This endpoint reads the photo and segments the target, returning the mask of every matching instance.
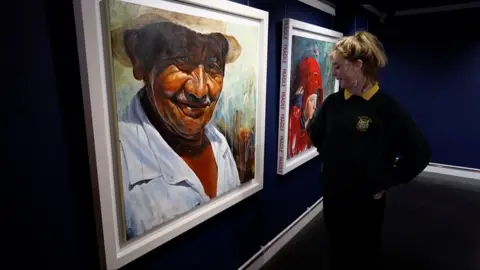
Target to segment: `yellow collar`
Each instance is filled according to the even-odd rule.
[[[368,101],[369,100],[377,93],[379,89],[379,85],[378,84],[374,84],[369,90],[365,91],[361,94],[361,97]],[[345,100],[349,99],[352,95],[352,93],[347,89],[345,89],[344,94]]]

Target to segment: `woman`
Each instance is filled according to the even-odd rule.
[[[322,163],[321,179],[324,189],[324,219],[331,246],[331,260],[334,269],[377,269],[381,268],[380,249],[380,237],[387,190],[399,184],[408,182],[417,176],[428,165],[431,155],[430,146],[409,115],[396,100],[380,90],[377,78],[378,70],[386,65],[387,60],[382,45],[375,36],[367,32],[359,32],[354,35],[345,37],[338,41],[330,56],[333,67],[333,75],[339,82],[343,90],[328,96],[306,128],[314,146],[318,149]]]

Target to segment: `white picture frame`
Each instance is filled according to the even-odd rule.
[[[183,215],[128,242],[122,240],[121,224],[122,212],[118,210],[122,200],[116,190],[118,181],[118,164],[116,160],[114,138],[112,101],[113,97],[109,96],[109,57],[108,37],[105,25],[105,1],[97,0],[79,0],[74,2],[75,17],[84,106],[92,184],[96,216],[98,243],[103,268],[117,269],[134,260],[223,211],[249,197],[263,188],[264,148],[266,97],[266,78],[268,35],[268,12],[228,1],[204,0],[185,0],[181,1],[163,0],[124,0],[126,2],[220,20],[226,18],[245,21],[258,27],[258,54],[256,91],[255,134],[255,178],[235,189],[206,203]]]
[[[291,93],[291,80],[292,58],[293,36],[298,36],[310,39],[329,42],[333,44],[338,40],[343,37],[342,33],[322,27],[289,18],[283,20],[282,34],[281,57],[280,84],[279,115],[278,139],[277,158],[277,174],[284,175],[308,161],[317,156],[318,152],[314,146],[311,147],[288,159],[289,125],[289,121]],[[333,92],[339,92],[339,83],[335,79]]]

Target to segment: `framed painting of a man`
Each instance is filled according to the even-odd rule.
[[[228,1],[189,0],[185,1],[129,0],[121,1],[81,0],[75,6],[86,120],[88,130],[93,183],[95,188],[103,244],[107,268],[117,268],[175,237],[262,189],[263,185],[263,157],[268,13]]]
[[[283,20],[282,37],[280,94],[279,119],[277,173],[283,175],[318,155],[307,134],[306,127],[316,110],[320,108],[326,97],[339,89],[338,83],[332,75],[332,66],[328,59],[328,55],[331,51],[335,43],[343,34],[329,29],[287,18]]]

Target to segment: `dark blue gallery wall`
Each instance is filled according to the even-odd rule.
[[[381,75],[381,84],[383,89],[398,99],[413,116],[422,130],[428,138],[433,148],[432,162],[461,166],[480,168],[480,157],[478,153],[480,146],[480,93],[479,89],[480,81],[480,35],[478,35],[478,24],[474,23],[480,15],[480,8],[465,10],[389,18],[382,31],[381,37],[389,58],[388,66]]]
[[[4,127],[2,133],[7,160],[7,177],[15,184],[14,195],[15,222],[10,221],[6,236],[14,238],[16,245],[11,249],[15,255],[10,257],[15,263],[15,268],[82,269],[98,269],[99,262],[89,167],[73,12],[70,1],[45,1],[27,0],[21,2],[9,1],[9,5],[19,5],[8,10],[22,10],[9,20],[11,27],[6,28],[4,34],[9,37],[9,42],[4,42],[7,67],[9,74],[3,97]],[[281,21],[285,16],[330,28],[337,28],[340,20],[297,1],[252,1],[244,0],[240,3],[270,11],[269,31],[265,156],[265,188],[258,193],[124,267],[124,269],[236,269],[323,195],[319,182],[318,160],[312,160],[282,178],[276,175],[276,164],[279,85],[279,70]],[[357,20],[349,14],[344,21],[349,23]]]
[[[73,22],[73,12],[70,1],[55,1],[58,9],[53,10],[42,1],[29,0],[20,2],[16,1],[3,3],[12,7],[3,7],[20,12],[9,12],[9,26],[5,30],[9,41],[2,44],[4,61],[8,64],[7,73],[2,97],[4,101],[2,105],[3,124],[2,135],[5,150],[2,155],[7,164],[3,164],[8,176],[2,179],[14,183],[15,189],[4,189],[6,195],[14,194],[15,199],[6,204],[16,212],[14,222],[5,216],[3,220],[10,220],[6,235],[14,239],[15,248],[8,248],[12,255],[3,257],[12,260],[12,266],[7,266],[4,260],[5,268],[31,269],[40,268],[69,268],[94,269],[98,263],[96,247],[95,228],[87,153],[78,62],[76,54],[75,28]]]
[[[373,34],[377,34],[379,30],[383,25],[380,22],[380,18],[376,15],[371,12],[360,6],[355,6],[357,7],[353,7],[355,11],[354,12],[354,23],[350,25],[350,30],[347,34],[352,34],[358,31],[368,31]]]
[[[367,10],[360,5],[354,5],[354,1],[336,1],[336,13],[334,25],[334,30],[341,32],[345,35],[351,35],[358,31],[368,31],[374,34],[376,34],[382,26],[380,23],[380,19],[378,16]]]

